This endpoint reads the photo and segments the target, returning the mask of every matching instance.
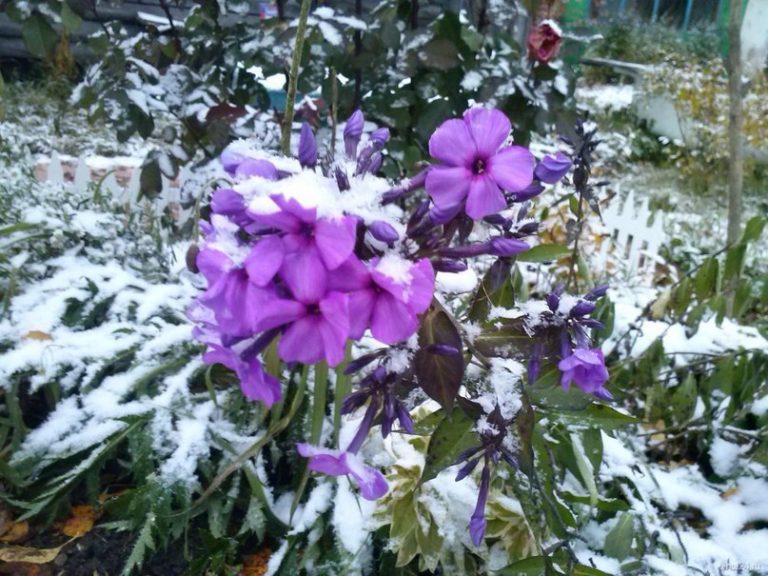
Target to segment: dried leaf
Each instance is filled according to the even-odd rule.
[[[31,330],[23,335],[22,338],[27,339],[41,341],[49,341],[53,339],[48,333],[42,331],[36,330]]]
[[[272,550],[267,547],[254,554],[245,556],[243,559],[243,565],[239,576],[263,576],[267,573],[269,560],[272,554]]]
[[[92,506],[88,505],[77,505],[72,508],[71,515],[62,525],[61,530],[63,534],[72,538],[78,538],[88,533],[93,528],[97,515]]]
[[[57,547],[41,549],[23,546],[9,546],[4,548],[0,548],[0,562],[25,562],[35,564],[46,564],[52,562],[58,555],[61,550],[69,541]]]
[[[14,522],[4,534],[0,537],[0,541],[10,543],[17,542],[25,538],[29,532],[29,525],[27,521],[23,521],[21,522]]]

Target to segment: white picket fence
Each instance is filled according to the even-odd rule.
[[[647,196],[637,205],[634,192],[630,190],[623,202],[618,192],[610,204],[602,210],[602,216],[608,235],[602,243],[594,263],[602,272],[608,274],[624,274],[628,277],[637,276],[644,278],[652,274],[656,263],[665,263],[658,254],[665,236],[661,211],[656,213],[651,224],[649,224],[652,214]]]
[[[180,226],[191,216],[192,209],[182,209],[181,202],[184,184],[191,180],[189,169],[181,168],[178,178],[171,180],[162,175],[162,191],[155,199],[144,201],[140,200],[141,159],[130,157],[107,158],[98,156],[78,157],[62,156],[53,151],[50,158],[38,162],[36,173],[38,180],[64,186],[71,186],[75,191],[85,193],[92,186],[99,186],[102,197],[111,197],[120,204],[130,207],[150,206],[159,218],[168,208]]]

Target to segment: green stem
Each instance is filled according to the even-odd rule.
[[[341,412],[343,400],[350,393],[350,378],[344,372],[351,358],[351,352],[352,342],[348,341],[346,347],[345,359],[343,363],[336,368],[336,379],[334,395],[334,409],[333,432],[333,438],[334,444],[338,443],[341,421]]]
[[[283,154],[290,155],[290,141],[294,111],[295,98],[296,96],[300,64],[302,58],[306,27],[311,0],[302,0],[298,22],[295,44],[289,77],[289,83],[287,93],[287,97],[282,129],[281,148]]]
[[[311,444],[316,445],[320,442],[321,434],[326,412],[326,406],[328,382],[328,366],[326,362],[321,362],[315,365],[315,376],[313,406],[310,439]]]

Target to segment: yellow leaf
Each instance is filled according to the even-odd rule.
[[[240,572],[240,576],[263,576],[266,574],[268,567],[268,562],[271,556],[272,552],[270,548],[264,548],[255,554],[244,556],[243,561],[244,560],[242,568]]]
[[[61,529],[62,533],[72,538],[77,538],[82,536],[89,532],[93,527],[97,515],[91,505],[77,505],[72,508],[71,515],[64,523]]]
[[[0,537],[0,541],[10,543],[19,541],[26,537],[29,531],[29,526],[27,521],[23,521],[21,522],[14,522],[6,532]]]
[[[22,338],[26,339],[42,341],[49,341],[53,339],[48,333],[42,331],[36,330],[31,330],[22,336]]]
[[[68,542],[55,548],[40,549],[36,548],[21,546],[9,546],[4,548],[0,548],[0,562],[25,562],[35,564],[46,564],[52,562],[58,555],[60,551]]]

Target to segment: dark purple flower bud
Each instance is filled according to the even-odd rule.
[[[574,339],[576,343],[576,348],[589,348],[591,341],[589,336],[586,330],[583,326],[581,322],[574,322],[572,326],[572,334]]]
[[[200,251],[199,245],[193,244],[189,248],[186,253],[185,258],[186,265],[188,270],[195,274],[199,272],[199,269],[197,265],[197,257]]]
[[[491,214],[483,218],[484,221],[490,224],[503,227],[509,225],[510,220],[499,214]]]
[[[498,258],[491,266],[489,270],[491,287],[491,292],[496,292],[510,276],[511,268],[511,264],[507,261]]]
[[[314,168],[316,166],[318,158],[317,145],[314,135],[308,123],[304,122],[301,129],[299,141],[298,160],[302,167]]]
[[[373,396],[354,438],[348,447],[346,452],[357,453],[367,437],[375,417],[378,412],[380,405],[380,400],[378,396]]]
[[[441,256],[451,258],[467,258],[489,253],[492,247],[489,243],[477,243],[468,245],[449,247],[445,248],[440,251]]]
[[[397,401],[396,404],[397,418],[401,426],[407,433],[412,434],[414,433],[414,426],[413,421],[409,413],[401,401]]]
[[[591,328],[599,330],[603,330],[605,327],[603,323],[597,320],[589,318],[583,318],[580,320],[580,324],[588,328]]]
[[[370,141],[374,146],[378,150],[382,149],[389,139],[390,137],[390,133],[388,128],[380,128],[373,131],[370,135]]]
[[[539,222],[532,221],[524,224],[518,228],[515,234],[519,236],[526,236],[538,233],[538,231],[540,224]]]
[[[441,258],[432,262],[434,269],[439,272],[454,273],[464,272],[467,268],[467,264],[461,260],[445,259]]]
[[[395,400],[391,395],[387,395],[384,400],[381,429],[382,431],[382,437],[385,438],[390,434],[395,417],[396,411],[395,404]]]
[[[523,190],[511,194],[513,201],[518,202],[526,201],[540,194],[544,190],[544,186],[539,182],[534,182]]]
[[[374,238],[382,242],[389,244],[393,243],[398,240],[399,236],[396,230],[389,223],[379,220],[375,221],[369,226],[369,230]]]
[[[546,294],[545,299],[547,303],[548,307],[552,312],[556,312],[559,306],[560,298],[558,295],[553,292]]]
[[[381,350],[363,355],[349,362],[344,371],[344,375],[350,375],[360,370],[381,356],[386,351],[383,349]]]
[[[475,469],[477,465],[481,460],[481,458],[476,458],[467,461],[459,470],[456,476],[455,481],[457,482],[462,480],[470,474]]]
[[[571,159],[566,155],[561,152],[557,152],[555,156],[545,156],[535,168],[534,175],[541,181],[548,184],[554,184],[563,178],[568,172],[572,165]]]
[[[584,299],[591,301],[595,301],[603,297],[607,292],[609,288],[609,284],[605,284],[596,287],[591,290],[585,295]]]
[[[571,350],[572,350],[570,337],[566,329],[562,329],[560,336],[560,354],[561,358],[565,358],[571,355]]]
[[[452,346],[444,344],[430,344],[423,348],[427,352],[431,354],[442,356],[454,356],[459,354],[460,352],[458,349]]]
[[[469,527],[471,538],[475,546],[479,546],[483,539],[486,527],[486,521],[484,515],[485,508],[490,486],[490,468],[487,463],[482,470],[481,481],[476,508],[471,518]]]
[[[344,398],[341,410],[341,414],[348,414],[363,406],[367,401],[370,395],[364,391],[356,391]]]
[[[371,157],[366,171],[371,174],[377,173],[381,168],[383,161],[383,155],[379,152],[375,152]]]
[[[343,135],[345,146],[345,152],[350,158],[354,158],[356,156],[357,148],[363,132],[364,122],[364,118],[363,114],[360,110],[356,110],[349,118],[346,123]]]
[[[350,189],[349,179],[346,174],[338,165],[335,169],[335,176],[337,183],[337,185],[340,191],[345,191]]]
[[[383,194],[382,199],[382,206],[393,202],[411,193],[415,190],[424,186],[428,169],[424,169],[409,180],[406,181],[399,186],[393,188],[389,191]]]
[[[528,384],[531,385],[535,383],[540,372],[540,365],[542,353],[542,346],[540,342],[536,342],[533,348],[532,354],[528,366]]]
[[[580,300],[577,304],[572,307],[570,311],[570,317],[576,318],[584,316],[594,311],[596,307],[595,303],[583,300]]]
[[[497,256],[506,257],[513,256],[528,250],[530,248],[527,243],[517,239],[499,237],[491,239],[490,243],[490,253]]]
[[[524,201],[526,202],[522,203],[516,215],[516,221],[519,222],[523,221],[527,217],[531,204],[529,201]]]

